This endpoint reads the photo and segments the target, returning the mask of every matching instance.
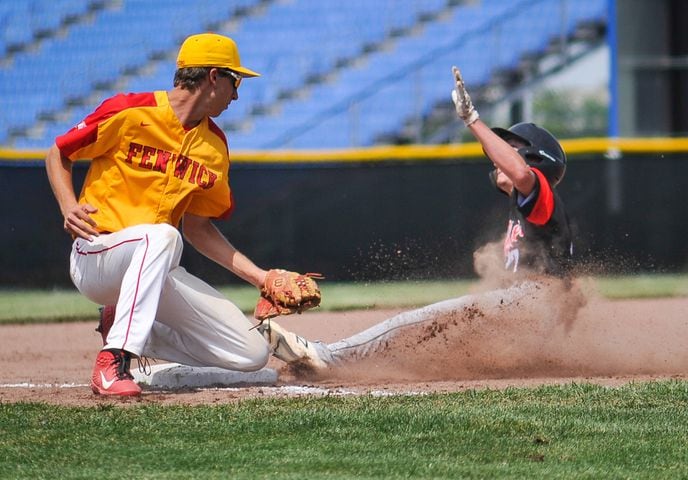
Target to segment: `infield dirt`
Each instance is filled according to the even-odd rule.
[[[569,297],[555,316],[540,301],[521,305],[518,310],[485,311],[468,309],[460,316],[438,318],[400,335],[388,349],[350,367],[329,372],[317,378],[300,376],[273,358],[267,366],[280,370],[280,381],[276,387],[248,386],[234,388],[173,391],[145,390],[141,399],[129,400],[104,398],[93,395],[87,385],[94,359],[100,347],[100,336],[94,329],[97,323],[95,316],[92,322],[0,326],[0,402],[36,401],[68,405],[96,405],[102,403],[133,405],[144,403],[179,404],[211,404],[231,402],[246,398],[310,394],[409,393],[458,391],[473,388],[496,388],[577,382],[610,385],[657,378],[688,378],[688,350],[684,347],[688,332],[688,298],[613,301],[587,294]],[[314,311],[280,319],[282,325],[310,339],[331,342],[346,337],[393,316],[402,310],[364,310],[345,312]]]

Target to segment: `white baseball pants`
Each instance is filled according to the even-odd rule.
[[[80,292],[96,304],[116,304],[116,316],[104,348],[119,348],[134,354],[192,366],[211,366],[240,371],[255,371],[266,365],[270,354],[269,345],[246,317],[233,303],[211,287],[179,266],[183,245],[182,237],[177,229],[167,224],[146,224],[127,228],[115,233],[102,234],[91,241],[77,239],[73,242],[70,263],[71,278]]]

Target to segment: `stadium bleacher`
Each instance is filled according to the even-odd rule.
[[[487,85],[496,72],[517,68],[523,55],[544,54],[556,39],[570,39],[581,22],[605,22],[607,0],[352,0],[337,5],[319,0],[241,0],[222,2],[199,0],[191,6],[184,0],[61,0],[31,0],[0,3],[0,144],[17,148],[47,148],[59,134],[76,124],[105,98],[119,91],[145,91],[171,88],[175,55],[181,40],[189,34],[211,30],[234,37],[239,45],[243,62],[264,75],[243,83],[238,100],[217,121],[227,133],[233,149],[288,148],[331,148],[374,144],[382,135],[402,129],[408,119],[426,116],[438,102],[447,101],[451,83],[449,68],[454,64],[461,66],[468,84],[478,86]]]

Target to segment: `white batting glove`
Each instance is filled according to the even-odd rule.
[[[455,88],[451,93],[452,99],[454,103],[458,117],[462,119],[467,127],[479,119],[479,114],[473,105],[470,97],[466,89],[462,78],[461,73],[457,67],[453,65],[452,70],[455,81]]]

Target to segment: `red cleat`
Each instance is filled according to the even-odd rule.
[[[106,305],[99,308],[100,312],[100,318],[98,327],[95,330],[101,334],[104,347],[107,343],[107,337],[112,326],[114,322],[115,314],[115,305]]]
[[[133,377],[130,372],[130,354],[122,350],[116,349],[101,350],[98,354],[92,375],[91,384],[92,391],[97,394],[107,395],[130,396],[136,396],[141,394],[141,388],[134,382]]]

